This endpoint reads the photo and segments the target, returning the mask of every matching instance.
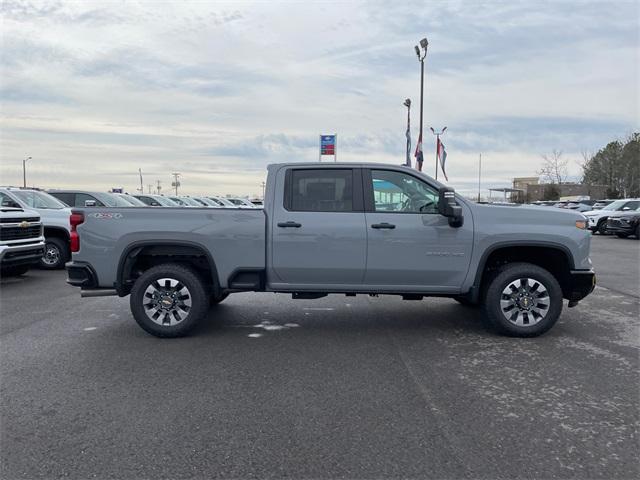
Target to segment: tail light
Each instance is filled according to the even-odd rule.
[[[71,229],[70,234],[70,248],[71,252],[78,252],[80,249],[80,239],[77,230],[77,226],[84,222],[84,213],[72,213],[70,216],[70,225]]]

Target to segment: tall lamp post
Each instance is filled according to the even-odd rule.
[[[431,126],[430,129],[435,136],[436,134],[437,140],[436,145],[435,166],[435,178],[437,181],[438,175],[438,151],[440,143],[439,138],[439,136],[443,134],[446,131],[447,127],[445,126],[440,132],[436,132]]]
[[[416,45],[414,48],[419,60],[421,64],[421,74],[420,97],[420,120],[418,144],[418,148],[416,152],[418,165],[418,170],[422,171],[422,165],[423,155],[422,151],[423,117],[423,107],[424,75],[424,62],[427,52],[428,42],[426,37],[419,41],[420,47]]]
[[[33,158],[30,156],[22,160],[23,166],[23,188],[26,188],[27,184],[26,183],[26,162]]]
[[[411,167],[410,151],[411,149],[410,126],[410,113],[411,101],[408,97],[404,102],[403,105],[407,107],[407,119],[406,142],[406,157],[405,166]]]

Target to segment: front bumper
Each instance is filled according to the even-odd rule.
[[[565,297],[571,302],[578,302],[590,294],[594,290],[596,283],[596,276],[594,270],[575,270],[571,271],[567,290],[565,293]]]
[[[8,267],[37,264],[41,259],[44,253],[45,247],[44,241],[41,240],[36,242],[22,245],[10,244],[12,245],[0,245],[0,265],[3,267]]]
[[[613,220],[609,219],[607,223],[607,231],[614,234],[622,234],[633,235],[635,232],[635,225],[624,221],[618,220]]]

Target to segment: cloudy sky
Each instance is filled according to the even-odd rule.
[[[267,163],[290,161],[318,161],[318,134],[338,132],[338,160],[401,163],[404,159],[405,97],[419,104],[419,65],[412,46],[426,35],[430,44],[426,63],[425,126],[449,126],[444,138],[448,153],[449,185],[469,194],[476,190],[478,153],[482,152],[484,186],[507,186],[513,176],[529,176],[539,168],[541,154],[557,149],[570,159],[570,171],[577,176],[581,151],[593,151],[638,129],[639,2],[432,1],[419,3],[382,1],[216,2],[112,1],[42,2],[1,0],[2,42],[0,133],[0,184],[22,184],[22,158],[33,156],[28,163],[28,183],[43,187],[124,188],[132,192],[138,185],[138,168],[142,169],[145,186],[159,180],[168,189],[171,171],[182,171],[184,193],[259,194]],[[425,138],[426,172],[433,174],[433,138]],[[412,113],[412,137],[417,138],[418,108]]]

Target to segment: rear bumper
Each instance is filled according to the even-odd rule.
[[[37,242],[24,245],[0,245],[0,266],[4,267],[8,267],[37,264],[41,259],[44,253],[44,241],[35,241]]]
[[[66,264],[67,274],[68,274],[67,283],[73,286],[79,287],[82,289],[92,289],[98,287],[98,278],[94,270],[89,264],[80,262],[73,262],[73,261]]]
[[[576,302],[588,296],[594,290],[596,283],[596,275],[592,268],[591,270],[574,270],[570,272],[570,279],[568,289],[565,293],[566,298],[571,302]]]

